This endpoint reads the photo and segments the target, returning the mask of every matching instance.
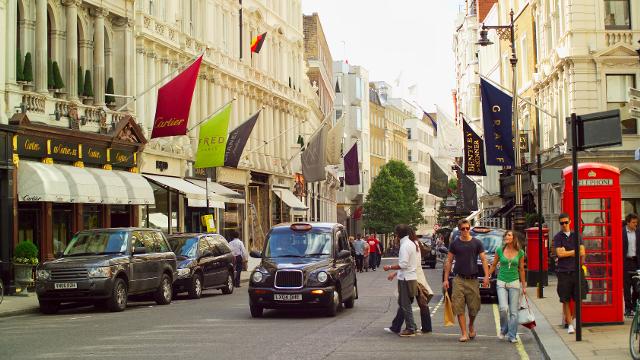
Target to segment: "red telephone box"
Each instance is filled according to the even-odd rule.
[[[589,286],[587,297],[582,302],[582,324],[623,323],[623,289],[621,204],[621,192],[619,180],[620,170],[610,165],[595,163],[583,163],[578,165],[579,203],[579,213],[580,229],[586,253],[584,264],[587,270],[586,276]],[[567,213],[572,221],[576,221],[574,214],[572,171],[572,167],[568,167],[563,170],[563,179],[562,210]]]

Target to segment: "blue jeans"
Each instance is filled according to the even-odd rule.
[[[521,291],[519,280],[507,283],[499,280],[497,283],[497,291],[499,307],[501,334],[506,335],[509,340],[515,339],[517,335],[519,302]]]
[[[401,330],[402,324],[405,323],[406,329],[413,332],[416,331],[416,325],[414,321],[412,306],[413,300],[415,296],[415,292],[411,294],[409,281],[402,280],[398,280],[398,304],[399,306],[395,317],[390,328],[394,332],[399,333]],[[414,287],[417,280],[412,280]]]

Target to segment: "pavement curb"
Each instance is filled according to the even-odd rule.
[[[577,359],[573,353],[560,337],[556,333],[553,327],[542,313],[538,309],[534,301],[529,301],[529,304],[535,316],[536,326],[532,331],[538,345],[546,360],[555,359],[572,360]]]

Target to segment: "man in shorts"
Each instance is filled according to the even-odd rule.
[[[471,226],[469,220],[463,219],[458,222],[458,228],[461,234],[451,242],[445,266],[443,286],[447,291],[450,285],[448,280],[453,260],[456,260],[454,271],[455,275],[453,280],[452,299],[453,312],[457,316],[461,332],[460,342],[465,342],[476,337],[477,333],[474,327],[474,321],[480,309],[481,302],[479,289],[477,260],[479,255],[482,262],[484,274],[483,282],[484,286],[489,286],[489,269],[482,241],[471,236],[470,230]],[[469,318],[468,333],[467,331],[465,315],[465,306],[468,310]]]
[[[570,304],[571,300],[575,301],[578,295],[577,276],[575,262],[575,250],[577,247],[577,241],[575,233],[571,232],[570,226],[571,222],[567,214],[563,213],[559,215],[559,222],[561,226],[561,230],[553,237],[553,245],[558,259],[557,262],[556,271],[558,280],[557,285],[557,291],[560,301],[563,305],[563,318],[568,329],[568,333],[571,334],[575,332],[575,325],[573,324],[574,314],[572,313]],[[585,255],[585,250],[581,245],[580,252],[581,257]]]

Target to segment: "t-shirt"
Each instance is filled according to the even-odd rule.
[[[362,239],[356,239],[354,242],[354,249],[356,253],[356,255],[364,255],[364,249],[365,241]]]
[[[449,251],[455,256],[455,263],[454,270],[455,274],[467,276],[473,276],[478,274],[478,267],[477,263],[479,254],[484,253],[483,243],[473,236],[470,241],[463,241],[458,237],[450,244]]]
[[[517,254],[514,258],[510,259],[505,256],[502,247],[499,247],[496,252],[499,258],[500,268],[498,275],[498,280],[506,282],[511,282],[519,280],[519,264],[520,260],[524,255],[524,250],[519,250]]]
[[[378,253],[378,247],[379,241],[377,238],[371,237],[367,240],[367,241],[370,247],[370,252],[373,253]]]
[[[564,247],[566,251],[577,250],[576,241],[574,233],[572,232],[568,235],[561,231],[556,234],[553,239],[553,247],[555,248]],[[575,271],[575,257],[571,256],[562,258],[558,257],[556,269],[556,272],[570,272]]]

